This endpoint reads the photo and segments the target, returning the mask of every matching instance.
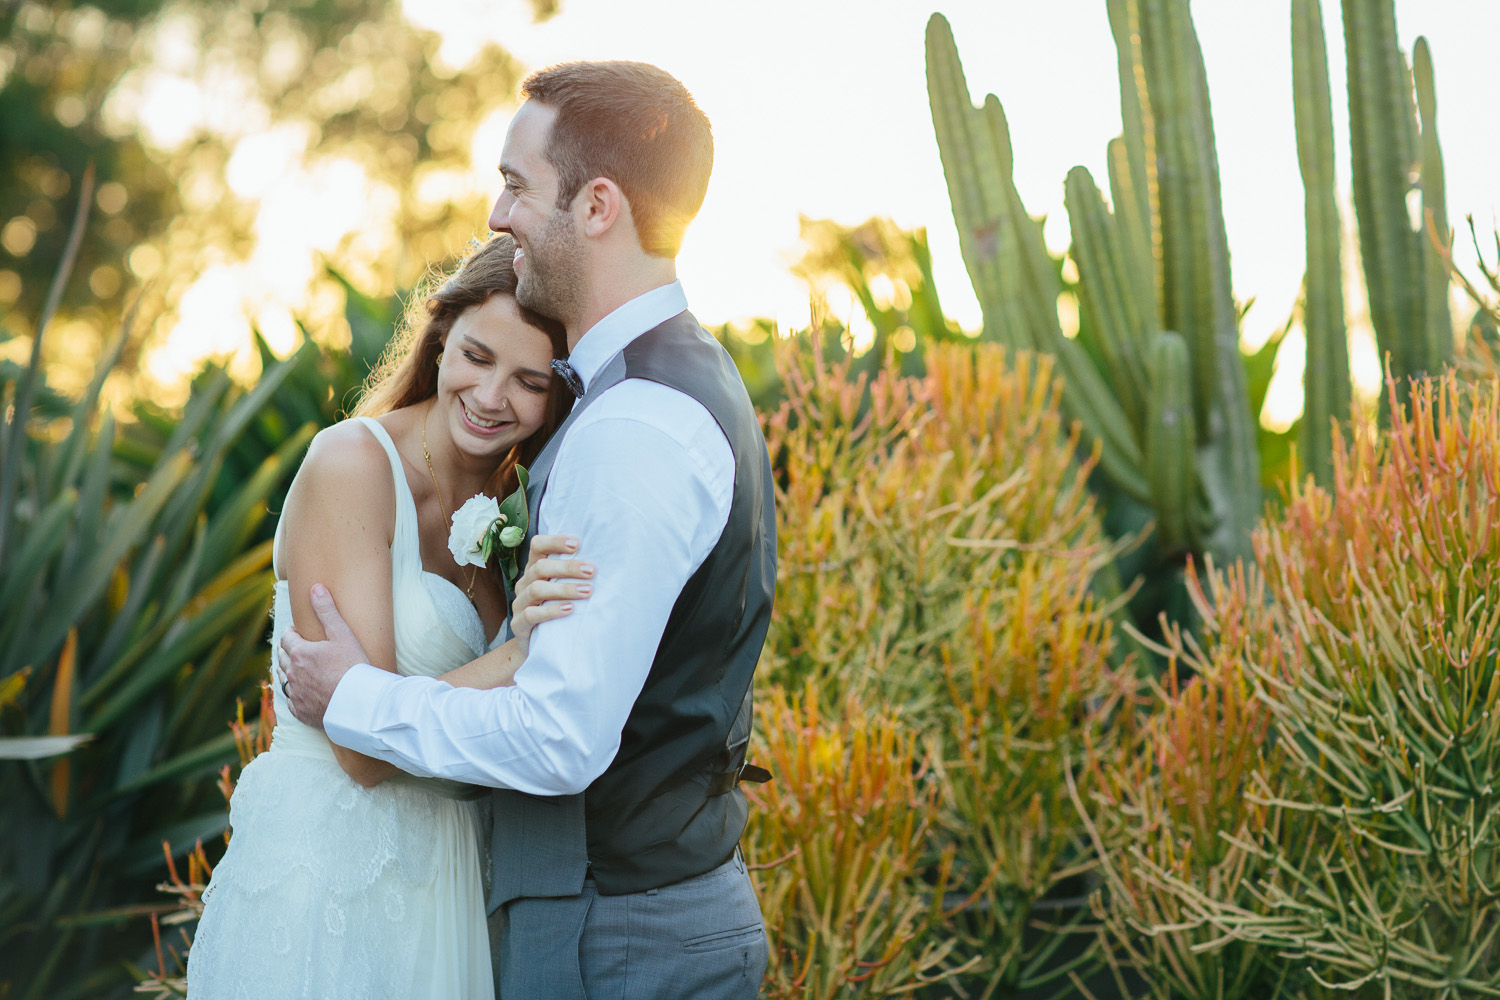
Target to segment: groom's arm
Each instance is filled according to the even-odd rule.
[[[727,520],[734,479],[734,458],[720,429],[700,403],[656,383],[629,381],[612,389],[583,414],[562,444],[538,518],[540,532],[564,532],[580,539],[579,557],[597,566],[593,595],[568,617],[535,629],[528,658],[511,687],[488,690],[459,689],[430,678],[398,677],[361,665],[339,680],[323,723],[333,741],[416,773],[541,794],[568,794],[582,790],[608,766],[618,749],[623,724],[646,679],[673,606],[682,587],[716,543]]]

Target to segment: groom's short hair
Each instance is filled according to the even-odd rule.
[[[584,61],[557,65],[532,74],[521,85],[521,95],[556,111],[545,154],[559,175],[558,208],[568,208],[585,183],[599,176],[615,181],[627,198],[641,248],[656,257],[676,257],[687,225],[702,206],[712,166],[713,144],[709,121],[683,84],[660,68],[644,63],[621,61]]]

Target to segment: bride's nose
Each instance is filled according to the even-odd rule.
[[[475,396],[477,402],[493,415],[509,409],[509,394],[507,390],[507,380],[493,372],[488,374],[478,387]]]

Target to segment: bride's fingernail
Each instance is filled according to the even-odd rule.
[[[577,587],[578,596],[585,597],[590,595],[592,591],[592,586],[585,584]]]
[[[565,543],[565,547],[567,551],[576,551],[579,545],[579,541],[575,538],[568,538]]]
[[[586,578],[591,578],[595,573],[595,567],[591,564],[585,564],[580,567],[580,575]]]

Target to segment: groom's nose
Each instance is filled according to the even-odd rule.
[[[502,190],[493,207],[488,222],[489,229],[494,232],[501,233],[510,233],[509,218],[509,210],[513,200],[508,191]]]

